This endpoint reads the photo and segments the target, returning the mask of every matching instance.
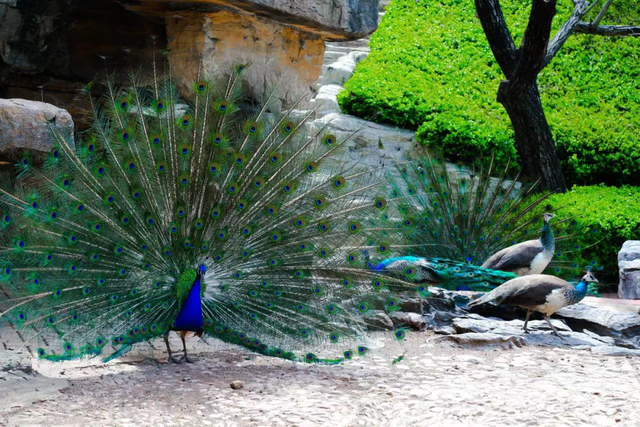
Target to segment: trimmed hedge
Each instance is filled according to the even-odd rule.
[[[371,38],[371,55],[359,63],[355,73],[338,96],[342,109],[351,114],[418,130],[418,138],[424,143],[441,149],[456,160],[470,161],[494,151],[500,162],[515,154],[511,124],[505,110],[496,100],[498,84],[504,77],[491,52],[475,12],[474,0],[392,0],[377,32]],[[539,77],[543,105],[555,139],[567,182],[581,184],[599,183],[640,185],[640,89],[640,38],[615,38],[578,34],[574,34]],[[526,26],[531,2],[501,1],[505,17],[518,45]],[[640,6],[633,0],[617,0],[611,7],[604,23],[640,24]],[[556,30],[570,13],[572,1],[560,1],[554,24]]]
[[[598,186],[577,186],[565,194],[554,194],[541,206],[537,209],[534,215],[539,215],[546,210],[559,208],[557,220],[572,218],[576,221],[583,232],[582,241],[588,248],[572,254],[567,254],[569,258],[576,257],[580,260],[579,265],[585,265],[591,260],[596,260],[603,269],[595,273],[604,288],[614,292],[618,282],[617,254],[625,240],[640,240],[640,187],[633,187],[627,186],[618,188],[600,185]],[[591,243],[595,246],[588,247]]]

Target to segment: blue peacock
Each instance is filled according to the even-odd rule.
[[[387,211],[390,231],[385,234],[394,250],[393,256],[372,262],[365,253],[366,262],[370,270],[424,284],[433,284],[455,290],[490,290],[516,277],[541,273],[548,266],[558,273],[580,271],[585,261],[573,256],[585,247],[580,228],[574,218],[565,218],[555,223],[556,232],[552,231],[551,220],[557,215],[549,212],[540,213],[544,201],[550,194],[534,194],[536,183],[526,185],[518,182],[519,174],[512,172],[509,164],[501,171],[496,171],[493,159],[470,169],[457,165],[448,165],[441,159],[426,154],[398,167],[398,174],[388,173],[390,185],[389,204],[394,210]],[[542,231],[536,226],[542,222]],[[591,260],[590,268],[597,264]]]
[[[337,363],[368,352],[362,315],[377,305],[393,311],[399,305],[393,290],[416,287],[402,278],[392,279],[362,267],[362,250],[375,250],[383,255],[389,250],[375,222],[387,205],[379,196],[386,184],[378,171],[362,170],[339,161],[343,142],[323,128],[310,131],[306,125],[313,112],[296,112],[297,101],[289,110],[278,112],[275,87],[260,103],[248,95],[242,64],[212,78],[198,78],[188,94],[180,94],[169,72],[162,78],[154,65],[154,78],[147,80],[132,72],[129,83],[120,88],[111,77],[105,82],[106,96],[100,101],[91,100],[94,122],[89,132],[76,141],[76,148],[54,133],[57,143],[40,166],[26,156],[20,161],[17,182],[1,189],[0,285],[4,295],[0,301],[0,318],[16,326],[28,347],[41,358],[53,361],[100,355],[107,361],[127,353],[134,345],[165,337],[170,360],[174,360],[167,338],[170,331],[178,332],[184,342],[186,332],[212,337],[265,355],[309,362]]]

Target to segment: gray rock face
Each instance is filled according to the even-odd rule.
[[[323,85],[329,85],[334,84],[342,87],[353,74],[358,62],[367,57],[368,53],[358,51],[354,51],[342,57],[332,64],[328,66],[327,70],[323,77],[322,82]]]
[[[416,313],[402,312],[397,311],[391,313],[389,316],[395,326],[409,326],[415,330],[421,331],[425,329],[427,324],[426,319],[422,316]]]
[[[379,0],[246,0],[242,1],[211,1],[212,4],[218,3],[227,4],[232,7],[239,8],[258,14],[264,14],[270,18],[284,23],[297,24],[305,22],[308,27],[321,29],[340,38],[357,39],[368,35],[377,28],[378,16],[378,6]],[[193,3],[201,8],[203,1],[192,2],[184,1],[180,3]]]
[[[629,338],[640,335],[640,316],[636,313],[619,313],[597,308],[581,303],[561,309],[554,315],[563,318],[574,329],[583,329],[587,328],[603,335],[621,336]]]
[[[0,2],[0,54],[2,61],[16,69],[26,72],[37,72],[43,69],[55,54],[56,48],[61,39],[60,34],[69,24],[69,16],[79,2],[78,0],[63,0],[53,1],[31,0],[6,0]]]
[[[640,299],[640,241],[625,241],[618,255],[618,263],[620,280],[618,290],[618,297],[622,299]]]
[[[387,315],[384,311],[380,310],[375,310],[364,316],[364,321],[370,330],[374,331],[387,330],[392,330],[394,326],[393,322]]]
[[[73,138],[74,124],[70,115],[67,111],[47,103],[17,99],[0,99],[0,152],[4,153],[21,149],[25,149],[43,152],[49,152],[54,144],[52,128],[73,146]]]

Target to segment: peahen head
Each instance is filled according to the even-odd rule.
[[[550,213],[544,213],[543,216],[544,223],[541,238],[541,242],[547,252],[553,253],[555,249],[555,239],[553,233],[549,224],[550,219],[554,218],[557,215]]]

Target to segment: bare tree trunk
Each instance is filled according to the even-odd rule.
[[[517,150],[522,160],[524,174],[531,177],[542,176],[542,185],[547,189],[557,192],[566,192],[566,186],[556,153],[554,141],[543,110],[538,90],[536,85],[531,86],[527,92],[523,94],[509,90],[509,81],[502,81],[498,91],[498,100],[505,108],[511,120],[515,133]]]
[[[501,82],[497,99],[505,108],[510,118],[515,131],[516,147],[523,164],[524,173],[531,177],[540,177],[542,186],[547,189],[558,192],[566,192],[566,186],[555,148],[555,144],[543,110],[536,81],[538,74],[545,65],[545,56],[550,37],[551,22],[556,12],[555,5],[557,0],[534,0],[528,24],[521,47],[517,50],[503,16],[498,0],[475,0],[476,8],[486,36],[495,57],[507,79]]]

